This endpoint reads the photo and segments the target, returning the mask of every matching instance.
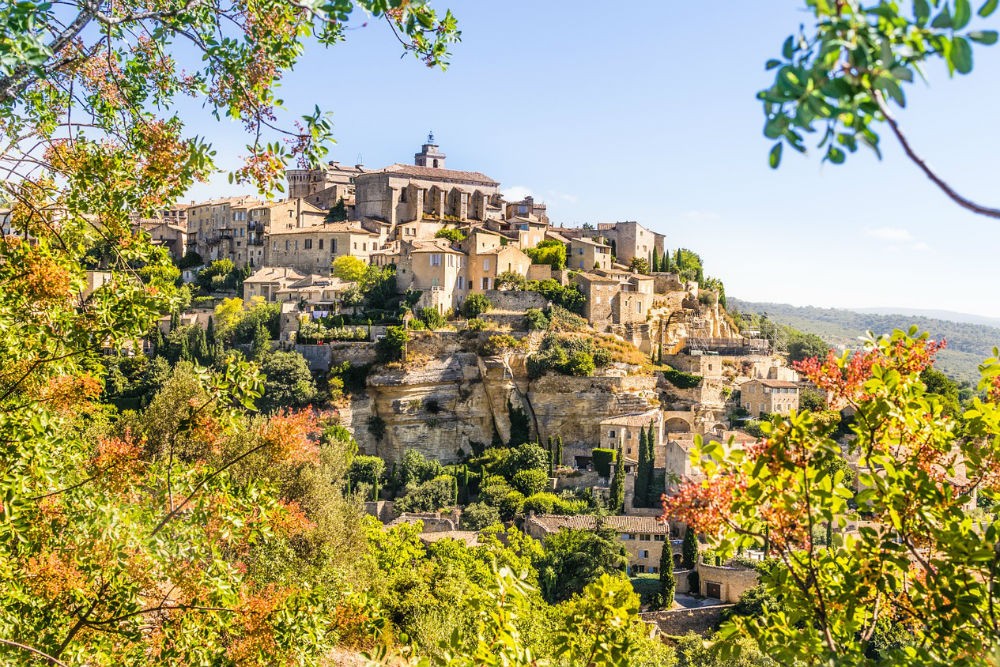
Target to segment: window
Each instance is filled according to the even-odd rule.
[[[483,277],[482,280],[482,289],[485,290],[489,290],[489,284],[490,279],[487,277]]]
[[[297,238],[294,242],[294,249],[297,253],[299,247],[298,243],[298,239]]]
[[[448,259],[447,266],[449,267],[453,267],[454,265],[454,256],[452,255],[448,255]]]
[[[356,250],[358,249],[358,245],[356,241],[354,242],[353,243],[353,249]]]
[[[633,539],[631,535],[627,533],[623,533],[622,535],[621,533],[621,540],[625,541],[629,541]]]
[[[639,550],[639,557],[644,559],[649,557],[649,551],[647,550]]]
[[[273,242],[273,246],[272,249],[273,251],[277,251],[278,250],[278,246],[277,242]]]
[[[336,253],[337,249],[337,240],[335,239],[331,239],[331,243],[330,250],[331,248],[331,253]]]
[[[665,542],[666,540],[666,536],[662,534],[657,534],[659,535],[654,535],[654,541],[661,542]]]
[[[291,218],[294,216],[294,212],[291,210],[289,210],[288,213],[288,217]]]
[[[308,250],[312,249],[312,240],[310,239],[305,239],[304,242],[304,249]]]
[[[651,535],[649,534],[641,534],[639,539],[642,541],[650,541],[651,539]]]
[[[319,239],[318,244],[318,248],[319,250],[323,250],[324,248],[324,239]]]
[[[612,430],[613,431],[609,431],[608,437],[613,439],[614,438],[616,437],[616,431]]]
[[[363,251],[367,251],[367,243],[363,243],[362,245],[362,249]]]
[[[290,243],[287,239],[285,242],[285,250],[286,252],[289,250],[290,246]]]
[[[441,254],[435,254],[430,254],[430,266],[441,266]]]
[[[483,270],[486,271],[490,270],[490,260],[488,259],[484,259],[483,264]]]
[[[636,311],[637,313],[641,313],[642,311],[641,306],[641,302],[636,301]]]

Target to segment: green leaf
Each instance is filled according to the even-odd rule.
[[[771,59],[766,62],[765,69],[767,70],[771,70],[781,65],[782,61],[775,59]]]
[[[782,48],[782,54],[787,60],[791,60],[794,54],[794,40],[793,36],[789,36],[785,41]]]
[[[826,159],[835,164],[843,164],[846,158],[846,155],[843,151],[836,147],[831,145],[828,149]]]
[[[914,14],[918,25],[922,26],[926,24],[930,14],[930,7],[927,0],[914,0]]]
[[[779,142],[774,145],[769,154],[769,166],[773,169],[777,169],[780,164],[783,146],[783,144]]]
[[[951,27],[952,21],[949,9],[946,5],[941,12],[931,23],[932,27],[945,29]]]
[[[972,8],[969,0],[955,0],[955,11],[952,20],[952,29],[956,30],[960,30],[966,27],[970,21],[972,16]]]
[[[978,11],[979,16],[985,18],[989,16],[994,13],[1000,3],[1000,0],[987,0]]]
[[[975,42],[987,45],[992,45],[997,43],[999,34],[994,30],[989,30],[985,31],[972,31],[967,34],[968,38]]]
[[[973,59],[971,46],[965,38],[957,35],[952,41],[952,47],[949,53],[949,61],[960,74],[968,74],[973,69]]]

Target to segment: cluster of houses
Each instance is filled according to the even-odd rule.
[[[288,199],[267,202],[253,197],[231,197],[176,206],[154,219],[137,220],[136,225],[149,233],[154,242],[165,245],[176,258],[194,252],[206,263],[226,258],[239,267],[251,267],[253,273],[245,282],[246,295],[278,300],[320,295],[316,308],[326,310],[348,286],[329,277],[333,260],[349,255],[375,265],[395,265],[398,289],[421,291],[420,308],[433,307],[442,312],[458,308],[470,294],[494,290],[498,276],[509,272],[533,281],[554,278],[564,284],[576,283],[586,296],[586,318],[595,324],[645,321],[653,300],[655,278],[628,270],[634,257],[650,262],[664,253],[665,236],[631,221],[572,228],[551,226],[544,205],[531,197],[508,202],[499,191],[500,183],[479,172],[447,169],[445,157],[431,134],[411,164],[394,164],[376,171],[332,162],[321,169],[287,171]],[[526,252],[548,239],[566,245],[566,271],[545,264],[534,264]],[[464,235],[448,238],[437,236],[443,229],[456,229]]]

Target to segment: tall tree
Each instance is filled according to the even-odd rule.
[[[610,490],[609,503],[609,508],[613,513],[620,514],[624,512],[625,490],[625,458],[623,450],[620,447],[617,452],[615,468]]]
[[[662,603],[664,609],[668,609],[672,606],[674,599],[676,587],[676,579],[674,573],[674,566],[671,540],[669,534],[663,544],[659,565],[659,575],[661,587]]]
[[[682,546],[682,564],[685,569],[693,569],[697,563],[699,546],[695,530],[692,526],[686,526]]]
[[[637,459],[638,463],[634,494],[634,502],[637,507],[643,507],[647,506],[648,497],[651,478],[651,470],[647,463],[647,435],[644,427],[640,426],[638,453]]]

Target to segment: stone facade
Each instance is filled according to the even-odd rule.
[[[624,265],[629,265],[633,258],[639,257],[646,259],[651,265],[654,248],[658,257],[662,257],[664,252],[665,236],[647,229],[635,221],[626,221],[611,223],[598,223],[596,230],[590,233],[596,236],[600,236],[614,242],[615,253],[617,262]]]
[[[705,597],[718,599],[725,603],[736,604],[743,593],[757,585],[760,575],[753,569],[735,566],[715,566],[699,562],[696,566],[699,576],[700,594]]]
[[[591,271],[597,269],[611,269],[611,247],[589,238],[578,238],[570,241],[567,259],[567,267],[574,270],[583,271]]]
[[[317,273],[329,276],[332,262],[338,257],[348,255],[360,258],[367,262],[372,253],[376,252],[378,244],[378,236],[354,223],[341,222],[294,228],[283,230],[271,230],[265,252],[265,265],[270,266],[288,266],[304,273]]]
[[[772,414],[788,415],[792,410],[799,410],[799,388],[797,383],[785,380],[755,379],[740,385],[741,396],[740,400],[743,408],[753,416]]]

